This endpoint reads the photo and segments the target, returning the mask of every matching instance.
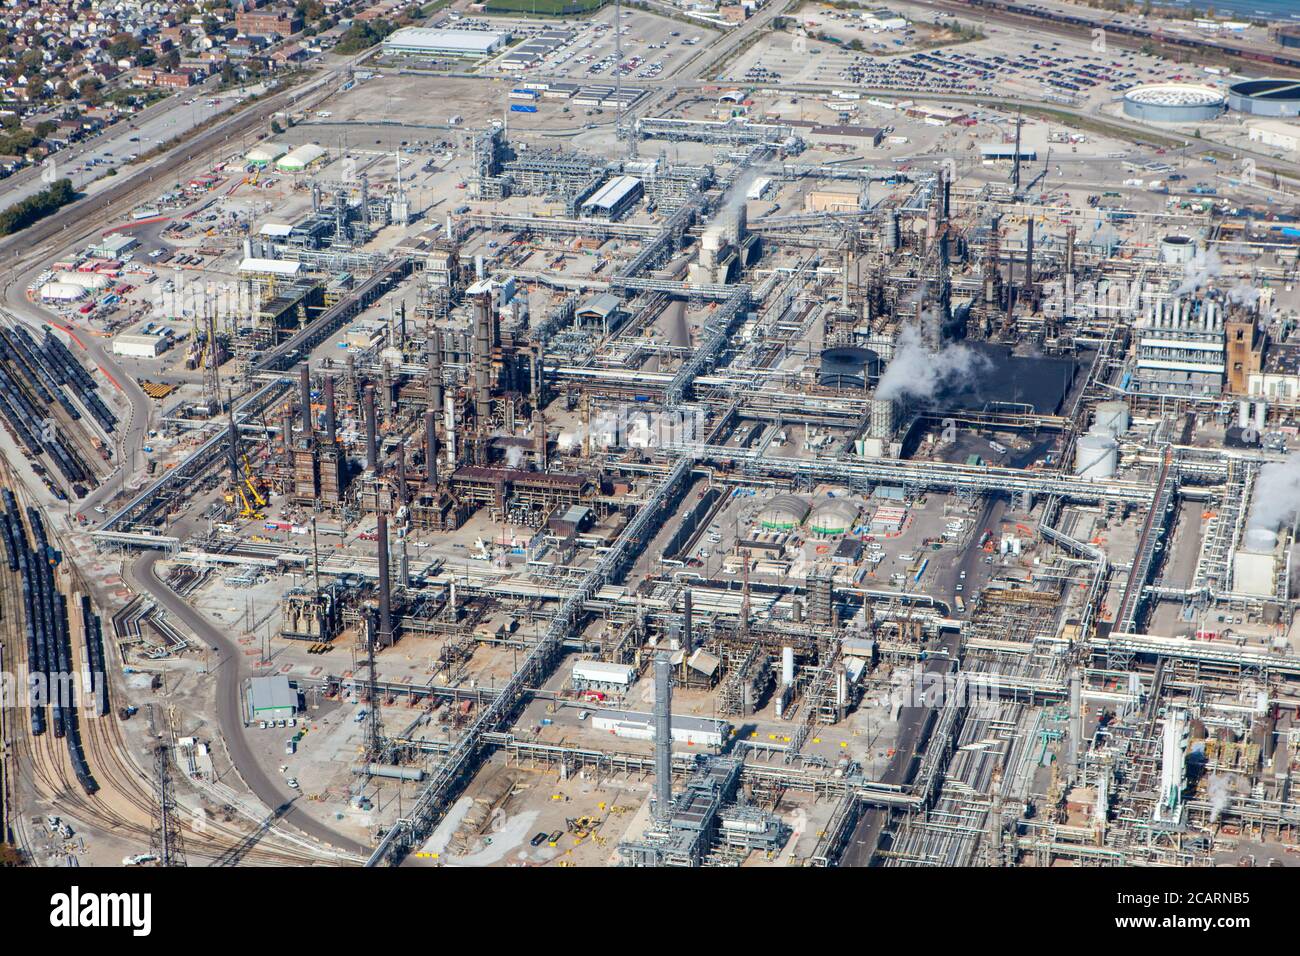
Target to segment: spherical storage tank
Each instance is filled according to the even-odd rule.
[[[87,290],[82,286],[66,282],[51,281],[41,287],[40,292],[42,299],[49,301],[75,301],[85,297]]]
[[[1123,102],[1124,113],[1129,117],[1152,122],[1175,123],[1190,123],[1214,120],[1223,110],[1225,99],[1221,93],[1209,87],[1190,84],[1172,84],[1150,84],[1134,88],[1125,94]]]
[[[810,507],[808,503],[799,497],[791,495],[779,495],[771,500],[759,513],[758,522],[763,529],[773,531],[790,531],[799,526],[808,515]]]
[[[1080,437],[1076,444],[1074,473],[1078,476],[1091,479],[1108,479],[1115,475],[1118,463],[1118,444],[1110,434],[1101,432],[1091,432]]]
[[[1228,90],[1228,103],[1233,109],[1253,115],[1277,117],[1300,117],[1300,80],[1283,78],[1245,80],[1231,85]]]
[[[809,529],[813,534],[831,536],[844,534],[851,530],[860,510],[856,503],[846,498],[828,498],[818,500],[814,505],[809,522]]]

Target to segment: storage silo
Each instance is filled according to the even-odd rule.
[[[1076,443],[1074,472],[1077,476],[1092,479],[1108,479],[1116,474],[1118,463],[1118,444],[1110,434],[1091,432],[1080,437]]]
[[[833,536],[842,535],[851,530],[860,511],[859,504],[846,498],[834,497],[821,498],[813,505],[809,522],[809,530],[814,534],[822,536]]]
[[[1098,404],[1094,411],[1094,423],[1092,431],[1097,433],[1106,432],[1116,437],[1128,431],[1130,421],[1128,405],[1122,401],[1106,401]]]
[[[1175,234],[1162,237],[1160,249],[1162,261],[1166,264],[1173,265],[1185,265],[1193,261],[1197,252],[1197,244],[1189,237]]]
[[[778,495],[762,508],[758,517],[758,523],[764,530],[775,531],[790,531],[799,526],[808,515],[810,508],[809,504],[800,497],[792,495]]]

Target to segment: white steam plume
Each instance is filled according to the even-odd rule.
[[[1194,258],[1185,266],[1183,283],[1173,292],[1175,296],[1186,294],[1194,291],[1206,284],[1213,278],[1221,274],[1223,263],[1216,249],[1211,247],[1204,251],[1198,250]]]
[[[1291,522],[1300,514],[1300,452],[1294,452],[1282,461],[1266,464],[1261,470],[1255,486],[1247,527],[1275,531],[1283,524]]]
[[[991,368],[992,364],[988,358],[965,344],[951,343],[934,352],[926,346],[920,326],[913,324],[904,327],[898,337],[895,352],[879,382],[875,396],[880,399],[917,398],[934,398],[941,390],[956,388],[970,381],[978,374]],[[938,321],[931,316],[927,316],[927,321]]]

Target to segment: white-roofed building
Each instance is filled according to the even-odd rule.
[[[285,144],[266,142],[253,147],[245,156],[246,163],[261,167],[275,161],[289,152],[289,147]]]
[[[300,273],[302,266],[301,262],[254,257],[246,257],[240,264],[239,271],[242,275],[251,276],[263,276],[281,278],[294,278]]]
[[[635,679],[635,669],[629,665],[598,661],[583,660],[573,663],[571,675],[574,689],[580,693],[597,693],[620,698],[624,696]]]
[[[503,48],[511,38],[511,34],[507,32],[468,30],[443,30],[412,27],[406,27],[393,32],[383,42],[383,51],[385,55],[447,56],[480,58],[485,57]]]
[[[610,220],[618,220],[640,199],[644,192],[644,187],[641,180],[633,176],[621,175],[611,179],[593,193],[582,205],[582,212],[585,216]]]
[[[298,172],[303,171],[326,157],[326,151],[318,145],[309,143],[298,147],[276,161],[277,168],[286,172]]]

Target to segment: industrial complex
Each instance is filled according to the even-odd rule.
[[[1082,20],[1003,3],[792,4],[607,6],[563,16],[455,2],[415,12],[346,53],[326,49],[289,85],[92,186],[78,202],[0,241],[1,654],[22,701],[3,710],[0,837],[15,860],[32,866],[643,867],[1290,867],[1300,846],[1300,369],[1300,132],[1293,29],[1210,18],[1195,53],[1170,49],[1172,30],[1097,43],[1088,7],[1052,3]]]

